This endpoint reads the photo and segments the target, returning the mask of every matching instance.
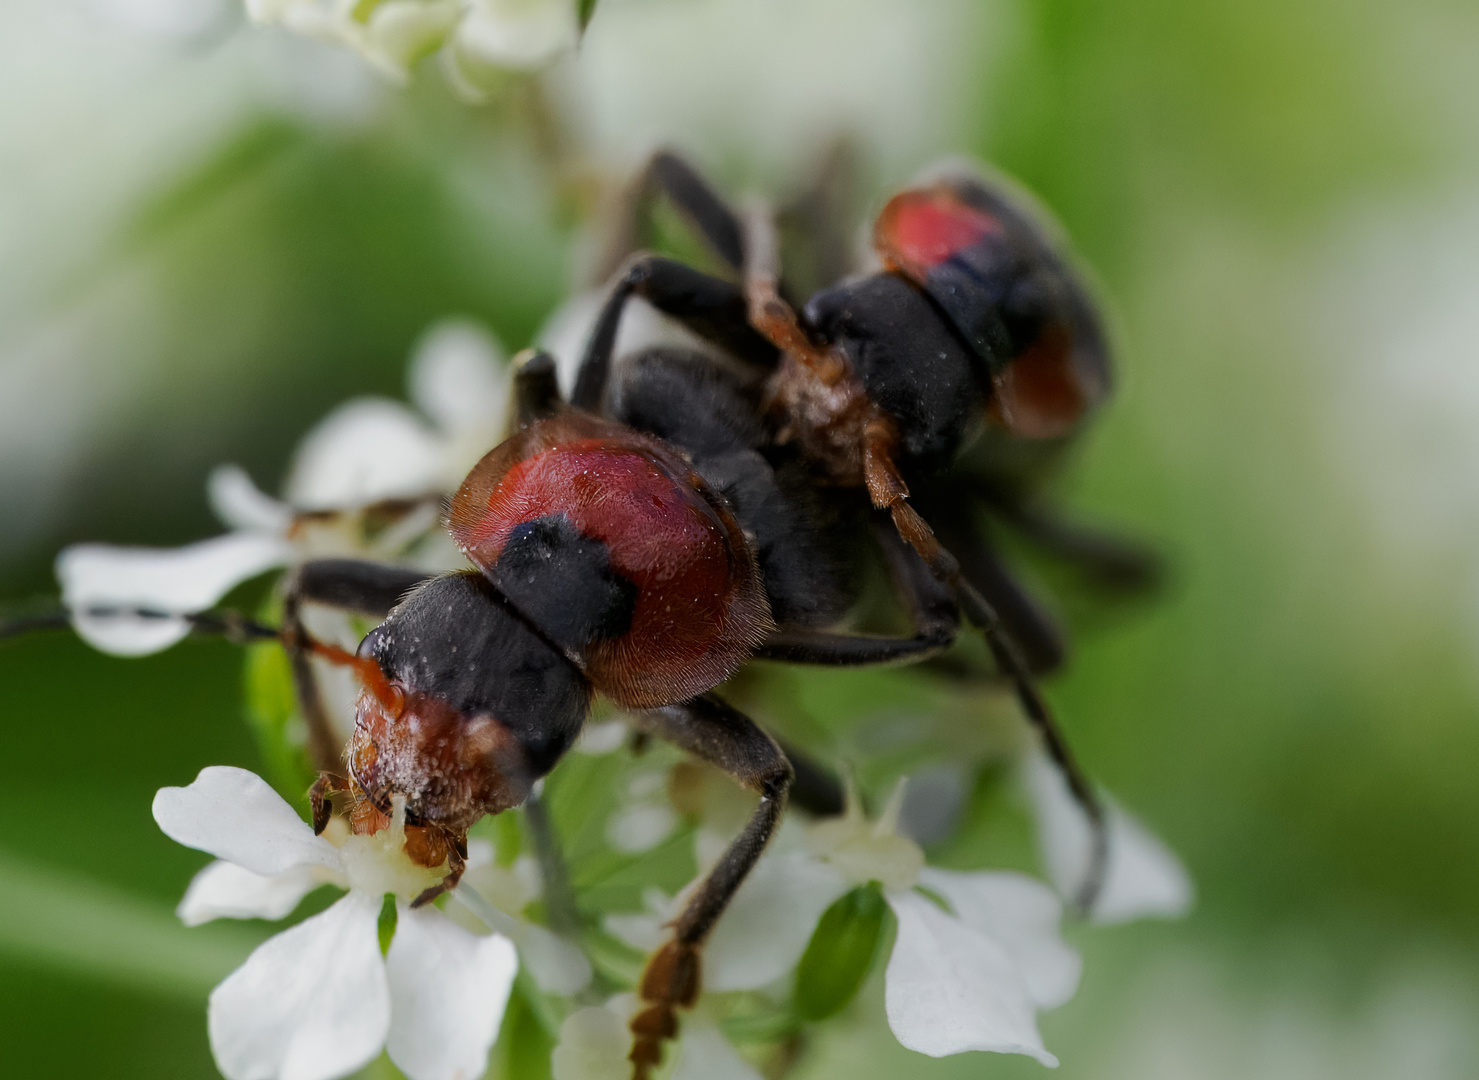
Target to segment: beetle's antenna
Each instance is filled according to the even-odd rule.
[[[0,622],[0,641],[13,637],[18,637],[32,632],[67,628],[70,624],[70,615],[64,609],[35,615],[21,617],[5,622]]]
[[[219,636],[237,644],[263,640],[274,640],[282,637],[279,630],[250,618],[234,610],[208,611],[188,613],[166,611],[142,606],[110,605],[93,605],[79,608],[60,608],[0,623],[0,640],[24,635],[30,632],[69,628],[76,618],[126,618],[143,620],[182,621],[188,624],[192,633],[204,636]]]

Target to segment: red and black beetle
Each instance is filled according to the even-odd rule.
[[[750,369],[769,439],[765,452],[775,462],[793,454],[818,490],[861,488],[930,571],[937,628],[964,617],[978,628],[1096,829],[1095,861],[1079,901],[1091,905],[1107,858],[1102,806],[1055,724],[1031,672],[1056,665],[1063,652],[1055,630],[1002,568],[972,520],[981,502],[1041,545],[1110,577],[1147,580],[1152,560],[1132,547],[1055,521],[1036,501],[1044,461],[1055,457],[1111,389],[1110,362],[1105,334],[1088,289],[1053,228],[1008,186],[958,166],[892,197],[876,219],[872,240],[881,268],[823,287],[797,308],[780,276],[775,220],[763,206],[736,214],[692,169],[671,153],[654,156],[633,190],[629,208],[636,217],[658,192],[668,195],[740,280],[714,276],[669,258],[642,252],[627,258],[596,320],[575,386],[574,405],[597,410],[614,393],[608,385],[622,313],[637,295]],[[831,646],[794,638],[783,629],[768,642],[763,654],[799,663],[877,662],[889,651],[852,641]],[[920,488],[966,561],[947,548],[910,498],[912,484]],[[626,224],[620,234],[629,241],[639,230]],[[915,609],[928,589],[916,583]]]

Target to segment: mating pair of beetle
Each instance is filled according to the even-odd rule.
[[[1055,532],[1029,502],[1034,463],[1055,451],[1110,388],[1105,338],[1086,290],[1045,226],[1001,186],[960,171],[895,195],[877,219],[873,241],[883,269],[823,289],[796,311],[779,274],[775,227],[762,209],[736,214],[680,159],[659,153],[640,178],[635,206],[665,192],[738,281],[645,253],[628,258],[597,318],[569,403],[562,400],[548,355],[523,353],[514,376],[515,433],[478,462],[450,502],[449,531],[476,569],[427,578],[402,568],[349,560],[310,560],[291,576],[281,638],[291,654],[310,726],[322,718],[306,657],[316,652],[356,666],[364,686],[346,759],[348,778],[322,777],[313,792],[315,828],[327,825],[332,791],[350,789],[356,830],[381,828],[395,796],[404,796],[411,857],[450,871],[418,904],[458,884],[468,827],[483,816],[519,805],[575,741],[596,692],[631,711],[645,729],[722,768],[761,796],[752,818],[694,894],[642,978],[631,1058],[637,1080],[647,1076],[700,987],[700,947],[773,833],[796,777],[791,761],[769,734],[710,692],[751,658],[850,666],[928,659],[954,641],[962,618],[978,628],[1100,836],[1083,900],[1091,900],[1106,859],[1101,807],[1054,725],[1031,673],[1056,661],[1055,635],[1003,572],[973,522],[980,507],[1113,570],[1120,552]],[[871,546],[883,558],[915,633],[896,638],[831,631],[850,607]],[[716,353],[652,347],[613,365],[619,322],[636,295],[718,347]],[[298,622],[302,603],[327,604],[384,619],[351,657],[314,642]],[[838,809],[837,789],[821,775],[795,787],[795,800],[822,811]],[[925,520],[938,515],[965,568]],[[910,483],[919,488],[924,515],[910,502]],[[957,459],[976,440],[976,465]]]

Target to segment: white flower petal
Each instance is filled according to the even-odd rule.
[[[583,990],[591,981],[592,971],[589,961],[577,946],[538,924],[520,922],[513,935],[521,955],[536,985],[544,992],[567,996]]]
[[[259,532],[275,535],[284,535],[291,524],[293,513],[290,506],[262,492],[243,468],[233,464],[227,464],[214,469],[207,480],[207,494],[212,510],[225,525],[238,531]]]
[[[638,804],[625,807],[613,814],[607,821],[606,838],[613,848],[627,854],[639,854],[649,851],[669,836],[678,825],[678,818],[673,809],[665,804]]]
[[[1054,1008],[1070,1000],[1077,989],[1082,967],[1081,956],[1063,941],[1058,930],[1063,906],[1052,888],[1023,874],[1004,872],[965,873],[926,867],[922,872],[919,883],[939,894],[949,903],[962,923],[994,939],[1016,963],[1035,1004],[1042,1009]]]
[[[193,927],[218,918],[278,920],[290,913],[308,892],[325,883],[326,875],[314,866],[298,865],[272,877],[258,874],[230,862],[218,860],[206,866],[194,876],[176,912],[185,925]]]
[[[102,613],[88,609],[132,608],[168,614],[191,614],[211,607],[236,585],[291,559],[291,548],[279,537],[238,531],[175,549],[129,548],[95,544],[76,545],[62,550],[56,561],[56,575],[61,586],[63,602],[73,613],[73,623],[79,635],[101,651],[126,656],[144,655],[164,649],[182,639],[190,630],[183,620]]]
[[[760,1074],[739,1056],[734,1048],[716,1026],[701,1016],[690,1016],[683,1019],[677,1058],[669,1080],[762,1080]]]
[[[583,728],[579,738],[572,749],[577,753],[592,756],[600,756],[614,752],[624,745],[628,737],[630,729],[624,720],[614,719],[598,723],[587,723]]]
[[[324,912],[266,941],[210,994],[208,1014],[209,1037],[219,1070],[230,1080],[324,1080],[344,1076],[372,1060],[383,1046],[390,1021],[390,999],[377,934],[381,898],[353,891]]]
[[[670,897],[657,887],[648,887],[643,894],[645,910],[637,913],[606,915],[602,926],[611,935],[634,949],[643,952],[652,952],[666,941],[670,933],[666,924],[677,915],[681,907],[681,900],[677,897]]]
[[[609,1007],[591,1006],[576,1011],[566,1018],[561,1027],[559,1044],[554,1048],[551,1059],[552,1080],[627,1080],[632,1070],[627,1060],[632,1040],[625,1020]]]
[[[974,1050],[1025,1054],[1053,1067],[1058,1060],[1045,1050],[1036,1027],[1033,1003],[1012,959],[992,939],[968,927],[915,891],[888,894],[888,900],[898,919],[898,933],[885,974],[885,1003],[889,1025],[901,1045],[934,1058]]]
[[[391,1059],[410,1080],[471,1080],[484,1074],[519,964],[513,943],[501,935],[478,936],[458,926],[435,908],[412,909],[406,902],[398,902],[398,922],[385,962],[391,997],[391,1023],[386,1049]]]
[[[524,965],[539,988],[544,992],[568,996],[584,989],[590,982],[593,974],[589,961],[579,948],[544,927],[515,918],[499,910],[473,888],[459,887],[451,894],[490,929],[512,940]]]
[[[318,836],[268,784],[254,773],[234,767],[217,766],[204,768],[190,786],[159,789],[153,803],[153,817],[167,836],[186,846],[202,850],[260,875],[274,876],[299,865],[320,865],[337,870],[341,865],[339,852],[325,838]]]
[[[824,910],[848,889],[848,882],[834,869],[799,852],[764,856],[744,882],[714,930],[704,952],[704,984],[712,991],[750,990],[765,987],[796,967]]]
[[[1176,855],[1128,813],[1106,799],[1109,825],[1108,868],[1092,913],[1093,922],[1105,925],[1144,917],[1178,918],[1186,913],[1192,904],[1194,892],[1191,880]],[[1039,844],[1047,871],[1060,893],[1071,896],[1078,891],[1087,876],[1091,855],[1092,836],[1088,820],[1071,796],[1064,779],[1045,754],[1035,753],[1024,764],[1024,780],[1036,814]]]
[[[462,48],[482,62],[506,68],[528,70],[542,66],[559,52],[575,46],[578,30],[574,7],[570,0],[472,0],[469,12],[457,31],[458,41]]]
[[[309,432],[297,450],[284,491],[289,502],[303,509],[339,509],[360,506],[388,498],[420,496],[441,490],[446,485],[443,445],[434,432],[405,406],[386,399],[363,398],[341,405]]]
[[[417,343],[409,374],[411,400],[446,433],[500,431],[505,425],[508,389],[508,372],[502,347],[484,327],[471,319],[444,319],[428,329]]]
[[[386,0],[371,11],[364,35],[367,50],[372,60],[399,79],[406,79],[413,65],[439,48],[458,21],[462,8],[461,0]]]

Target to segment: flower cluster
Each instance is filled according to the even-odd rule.
[[[388,77],[404,83],[419,60],[438,53],[452,87],[473,101],[485,97],[507,79],[507,73],[538,70],[575,45],[578,33],[577,11],[571,0],[245,0],[249,16],[258,23],[279,24],[305,35],[352,49]]]
[[[705,987],[710,993],[758,992],[785,1000],[806,1019],[830,1016],[844,1005],[870,967],[871,949],[881,943],[883,907],[891,913],[897,930],[884,973],[886,1017],[895,1036],[907,1048],[936,1058],[972,1050],[1027,1054],[1050,1066],[1058,1063],[1039,1037],[1035,1014],[1062,1005],[1074,995],[1080,973],[1080,957],[1058,936],[1063,907],[1058,891],[1022,873],[999,871],[963,872],[928,866],[921,846],[899,828],[906,784],[902,780],[876,820],[868,820],[851,788],[844,815],[807,824],[789,821],[738,893],[705,949]],[[1191,900],[1190,883],[1174,856],[1135,820],[1116,807],[1111,813],[1109,866],[1092,917],[1102,924],[1148,916],[1174,917],[1184,913]],[[1034,806],[1045,861],[1062,874],[1061,889],[1069,893],[1081,883],[1090,863],[1088,825],[1058,774],[1042,754],[1033,753],[1021,763],[1022,782]],[[606,915],[605,930],[638,951],[648,952],[664,940],[664,929],[723,849],[726,833],[702,823],[694,836],[695,859],[701,871],[689,887],[671,898],[657,889],[646,890],[644,912]],[[856,948],[860,933],[870,943],[850,985],[835,986],[836,972],[850,961],[835,948]],[[811,992],[806,980],[821,971],[832,984]],[[710,1043],[718,1034],[700,1025],[700,1038]],[[586,1038],[580,1025],[568,1037]]]

